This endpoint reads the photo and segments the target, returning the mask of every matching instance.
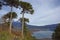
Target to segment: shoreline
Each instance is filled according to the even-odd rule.
[[[43,38],[41,39],[36,39],[39,40],[53,40],[50,38]]]

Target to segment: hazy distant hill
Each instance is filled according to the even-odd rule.
[[[29,29],[29,30],[34,31],[54,31],[54,30],[58,24],[52,24],[52,25],[40,26],[28,25],[27,25]],[[21,23],[19,22],[13,22],[13,24],[14,28],[19,29],[21,29]]]

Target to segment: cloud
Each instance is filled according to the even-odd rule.
[[[31,3],[35,12],[34,13],[33,15],[27,14],[25,14],[25,17],[29,18],[30,22],[28,23],[31,25],[40,25],[38,26],[43,25],[55,24],[60,22],[60,18],[59,20],[60,16],[60,0],[22,0],[30,3]],[[0,13],[2,15],[7,12],[8,12],[9,9],[3,8],[7,10],[1,10]],[[15,10],[12,10],[17,12],[19,17],[18,16],[18,20],[20,16],[21,18],[20,11],[20,10],[13,9]]]
[[[35,20],[34,17],[32,22],[32,19],[30,24],[32,25],[33,24],[34,25],[44,25],[55,24],[60,22],[60,15],[59,17],[60,13],[60,7],[58,7],[44,12],[42,14],[44,15],[35,17]],[[41,14],[40,13],[40,15],[41,15]],[[31,24],[31,23],[32,23],[32,24]]]
[[[60,5],[55,6],[57,5],[54,4],[59,4],[59,1],[58,3],[59,0],[58,1],[56,0],[37,0],[36,5],[33,5],[35,12],[33,16],[31,16],[26,15],[26,18],[28,16],[29,19],[30,17],[30,23],[28,24],[35,25],[46,25],[53,24],[60,23],[60,18],[59,20],[60,16],[59,17],[60,13],[60,10],[59,12],[60,8]],[[42,2],[39,4],[37,3]],[[40,4],[41,4],[41,5],[40,6]]]

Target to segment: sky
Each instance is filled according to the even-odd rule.
[[[31,3],[32,6],[34,10],[34,14],[33,15],[27,14],[24,15],[26,16],[24,17],[29,18],[30,22],[27,24],[40,26],[47,25],[60,23],[60,0],[23,0],[23,1]],[[10,7],[3,7],[1,11],[0,9],[0,16],[4,15],[5,14],[10,11]],[[17,21],[15,20],[19,19],[20,16],[21,18],[20,10],[15,8],[13,8],[13,11],[16,11],[18,14],[18,18],[14,20]]]

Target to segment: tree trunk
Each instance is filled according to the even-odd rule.
[[[24,11],[22,14],[22,40],[24,40]]]
[[[13,7],[11,5],[11,11],[10,22],[10,32],[11,34],[12,24],[12,9]]]

